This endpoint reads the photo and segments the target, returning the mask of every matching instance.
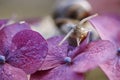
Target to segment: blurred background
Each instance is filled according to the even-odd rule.
[[[37,18],[41,17],[50,16],[53,11],[53,10],[55,7],[55,2],[56,0],[0,0],[0,19],[6,18],[10,18],[15,15],[16,17],[20,19],[29,18]],[[98,13],[100,14],[105,13],[120,14],[120,0],[88,0],[90,3],[92,7],[93,8],[92,13]],[[103,72],[98,68],[96,69],[91,71],[86,74],[87,77],[86,80],[107,80],[107,79]],[[60,2],[63,0],[58,0]]]
[[[55,3],[56,0],[0,0],[0,18],[8,18],[12,16],[12,15],[16,15],[21,18],[32,17],[39,17],[49,15],[52,11],[54,7]],[[88,0],[92,6],[94,10],[92,11],[102,13],[107,12],[120,14],[120,0]],[[57,0],[60,2],[61,2],[61,0]]]
[[[53,7],[55,0],[0,0],[0,18],[8,18],[12,16],[12,15],[16,15],[21,18],[35,17],[39,17],[49,15],[47,14],[51,13],[51,11]]]

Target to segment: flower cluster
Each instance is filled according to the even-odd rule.
[[[34,27],[34,21],[25,20],[29,22],[22,21],[11,23],[9,23],[9,19],[0,20],[0,80],[28,80],[28,75],[30,75],[29,80],[85,80],[85,73],[94,69],[99,66],[101,69],[110,80],[119,80],[120,78],[120,27],[119,29],[120,23],[120,16],[114,15],[101,15],[95,16],[97,15],[90,16],[91,14],[83,8],[80,8],[79,0],[78,1],[78,2],[70,2],[67,6],[66,4],[63,6],[68,8],[63,8],[59,10],[59,8],[61,5],[57,7],[53,15],[55,21],[59,29],[68,29],[69,27],[69,30],[64,30],[66,34],[66,36],[62,35],[56,36],[46,39],[39,33],[35,31],[31,28],[30,23],[32,24],[32,27]],[[86,24],[90,24],[88,25],[93,27],[89,28]],[[81,13],[85,14],[82,17]],[[89,5],[89,9],[90,9],[90,5],[87,3],[85,3]],[[99,35],[96,35],[96,31],[97,33]],[[82,10],[83,12],[79,12]],[[63,13],[60,12],[63,11]],[[66,25],[69,24],[68,26]],[[92,38],[94,37],[95,39]]]
[[[90,37],[90,35],[89,31],[86,37],[79,45],[80,46],[71,46],[67,40],[61,45],[59,45],[59,42],[62,41],[63,37],[64,36],[61,36],[53,37],[47,40],[48,44],[48,53],[42,65],[39,70],[36,73],[32,74],[30,80],[83,80],[85,79],[84,74],[85,72],[93,69],[99,66],[105,73],[107,77],[111,80],[119,80],[120,76],[119,69],[119,51],[120,53],[119,46],[119,28],[118,28],[120,24],[119,21],[120,20],[118,16],[108,15],[103,15],[90,19],[89,21],[97,31],[100,36],[101,39],[94,41],[89,41]],[[111,31],[113,32],[110,32]]]
[[[38,33],[30,29],[30,26],[26,23],[20,22],[12,24],[6,25],[5,24],[3,20],[0,20],[1,24],[0,35],[0,79],[3,80],[27,80],[27,74],[31,74],[37,71],[43,62],[43,61],[47,54],[48,49],[46,40]],[[6,22],[7,24],[7,21]]]

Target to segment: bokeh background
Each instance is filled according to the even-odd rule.
[[[8,18],[14,15],[16,15],[21,18],[37,17],[45,16],[49,14],[49,12],[50,14],[53,7],[55,0],[0,0],[0,18]]]
[[[12,15],[16,15],[21,18],[32,17],[39,17],[49,15],[52,11],[54,7],[55,2],[56,0],[0,0],[0,18],[8,18],[12,16]],[[93,8],[93,12],[103,13],[106,12],[111,13],[120,14],[120,0],[88,0],[92,6]],[[60,1],[62,0],[57,0],[59,1]]]

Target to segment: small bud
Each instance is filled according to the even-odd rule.
[[[69,63],[73,62],[72,61],[70,57],[65,57],[64,60],[64,62]]]
[[[4,64],[5,62],[5,56],[1,55],[0,56],[0,64]]]

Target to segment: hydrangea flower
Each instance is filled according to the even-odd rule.
[[[26,23],[20,22],[5,26],[0,30],[0,75],[0,79],[5,80],[28,80],[26,79],[25,78],[25,73],[30,74],[31,74],[37,71],[43,62],[43,61],[47,54],[47,51],[48,49],[46,40],[38,33],[34,31],[30,30],[30,28],[28,24]],[[8,71],[7,69],[8,67]],[[26,72],[23,72],[24,71]],[[19,74],[16,74],[17,73]]]
[[[51,38],[47,40],[48,44],[48,53],[46,58],[40,69],[41,70],[37,72],[33,74],[32,73],[30,80],[84,80],[84,72],[97,66],[107,60],[107,58],[112,58],[113,55],[115,55],[116,47],[110,42],[106,40],[100,40],[89,43],[88,42],[89,38],[89,34],[82,43],[77,47],[72,50],[68,48],[70,47],[70,46],[66,40],[62,45],[58,45],[60,41],[61,41],[63,37],[59,36]],[[111,53],[112,55],[112,56],[110,55]],[[105,54],[107,55],[104,55]]]
[[[90,20],[90,23],[95,27],[98,32],[100,36],[103,40],[108,40],[115,44],[117,47],[117,49],[115,55],[112,59],[108,59],[105,63],[100,65],[100,66],[102,69],[106,74],[110,80],[119,80],[120,78],[120,55],[119,57],[120,49],[119,51],[120,43],[120,17],[115,15],[116,16],[110,15],[101,15],[103,16],[99,16],[94,18]],[[106,55],[105,53],[104,55]]]

